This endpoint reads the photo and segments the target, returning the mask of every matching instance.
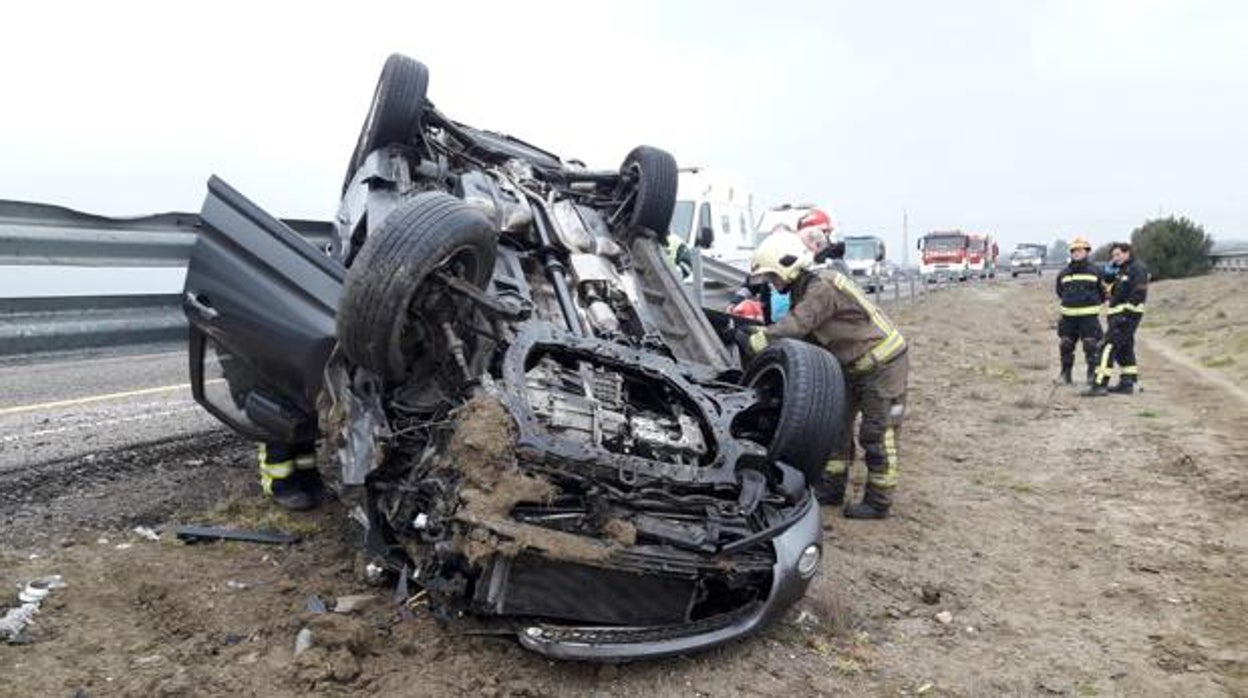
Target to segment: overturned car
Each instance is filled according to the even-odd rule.
[[[396,54],[385,65],[349,167],[330,244],[319,249],[214,176],[202,212],[203,228],[188,269],[183,305],[191,324],[191,375],[196,399],[218,418],[257,441],[319,445],[319,467],[365,530],[367,550],[408,590],[425,590],[431,611],[449,622],[515,635],[526,648],[560,658],[616,660],[663,656],[712,647],[757,630],[799,599],[820,564],[822,540],[818,507],[806,484],[833,447],[845,402],[840,369],[830,353],[793,340],[776,343],[744,369],[721,323],[694,305],[663,252],[676,194],[676,160],[662,150],[641,145],[615,170],[594,170],[516,139],[452,121],[427,100],[427,68]]]

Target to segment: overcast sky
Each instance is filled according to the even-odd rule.
[[[908,211],[911,234],[942,227],[993,231],[1007,244],[1087,233],[1098,243],[1121,237],[1157,213],[1188,215],[1218,237],[1248,237],[1248,3],[1129,0],[1070,2],[583,2],[427,3],[412,0],[390,4],[336,2],[332,10],[264,2],[158,3],[24,3],[5,6],[0,70],[0,198],[46,201],[110,215],[198,209],[208,174],[217,173],[277,215],[329,218],[382,61],[391,52],[407,53],[431,67],[430,97],[442,110],[467,123],[508,132],[592,165],[613,168],[636,143],[664,146],[682,162],[734,173],[765,204],[809,199],[825,204],[844,231],[882,233],[900,251],[902,212]]]

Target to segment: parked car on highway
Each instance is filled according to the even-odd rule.
[[[1010,262],[1011,277],[1016,279],[1019,275],[1032,273],[1042,277],[1042,269],[1048,249],[1046,245],[1024,243],[1019,245],[1011,255]]]
[[[557,657],[614,660],[669,655],[707,648],[753,632],[783,613],[805,590],[821,561],[822,537],[818,507],[806,483],[833,447],[845,400],[840,369],[832,355],[807,343],[780,341],[746,368],[723,336],[723,316],[710,317],[693,304],[663,253],[678,186],[676,159],[660,149],[639,145],[614,169],[594,170],[508,135],[464,125],[439,111],[426,96],[428,69],[397,54],[386,62],[348,167],[332,243],[320,251],[215,176],[202,211],[204,226],[190,261],[185,290],[194,396],[205,408],[241,433],[265,441],[321,443],[321,470],[366,528],[366,548],[414,592],[422,588],[437,617],[482,631],[514,634],[526,648]]]

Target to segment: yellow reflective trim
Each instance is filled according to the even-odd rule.
[[[259,468],[262,476],[277,479],[283,479],[290,476],[294,470],[294,462],[290,460],[274,463],[261,463]]]
[[[1138,366],[1121,366],[1120,369],[1120,373],[1123,375],[1138,375]]]
[[[904,339],[900,333],[895,330],[891,334],[852,364],[852,369],[856,372],[866,372],[879,365],[886,363],[897,355],[905,346]]]
[[[1074,307],[1061,307],[1061,315],[1068,317],[1073,317],[1094,316],[1099,315],[1100,309],[1100,305],[1096,306]]]
[[[891,489],[897,486],[899,478],[899,462],[896,441],[896,433],[894,427],[888,427],[885,432],[884,439],[886,466],[884,470],[879,472],[871,472],[868,477],[869,484],[882,489]]]
[[[1142,314],[1145,308],[1144,304],[1123,303],[1119,305],[1108,308],[1108,314],[1118,314],[1125,311],[1128,311]]]
[[[316,457],[314,454],[304,454],[295,457],[294,466],[296,470],[309,470],[317,468]]]
[[[897,330],[892,324],[872,302],[864,296],[857,284],[844,275],[834,271],[833,276],[834,286],[852,297],[868,315],[874,325],[887,336]]]
[[[1104,380],[1108,380],[1110,373],[1109,364],[1113,349],[1113,344],[1107,342],[1103,348],[1101,357],[1095,372],[1098,382]]]
[[[1075,281],[1098,282],[1101,280],[1098,276],[1090,274],[1072,274],[1062,278],[1062,284],[1069,282]]]
[[[848,468],[845,460],[833,458],[826,461],[824,467],[825,474],[835,476],[843,474],[847,471]]]

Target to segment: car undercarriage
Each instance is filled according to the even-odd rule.
[[[832,356],[808,343],[778,342],[748,367],[685,292],[662,247],[675,199],[676,161],[666,152],[641,145],[615,170],[595,171],[512,138],[453,122],[427,101],[425,66],[398,55],[388,60],[350,165],[327,259],[339,265],[319,306],[335,305],[330,332],[322,307],[300,369],[265,365],[260,353],[200,308],[188,307],[195,342],[208,343],[250,369],[248,382],[230,381],[234,406],[267,438],[316,439],[322,473],[365,526],[368,551],[405,588],[425,590],[431,611],[448,622],[514,635],[528,648],[558,657],[609,660],[661,656],[710,647],[751,632],[778,615],[802,594],[821,561],[819,511],[807,484],[832,448],[844,401],[840,370]],[[273,236],[272,222],[220,182],[206,205],[202,259],[239,243],[238,218]],[[207,307],[209,270],[193,258],[186,298]],[[292,273],[277,286],[303,292],[312,285]]]

